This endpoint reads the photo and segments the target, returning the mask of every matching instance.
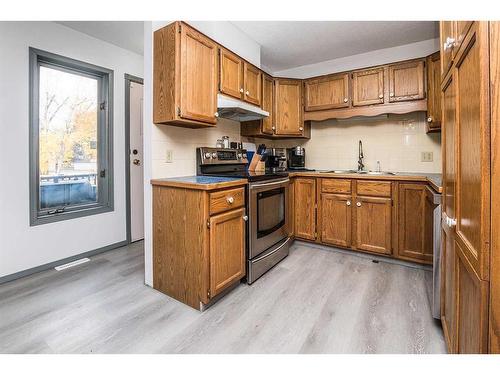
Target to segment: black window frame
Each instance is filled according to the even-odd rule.
[[[30,129],[29,152],[30,166],[29,170],[30,192],[30,225],[32,226],[66,220],[114,211],[113,140],[113,70],[34,48],[30,46],[29,51],[30,80],[29,95]],[[75,204],[57,208],[41,209],[39,204],[40,198],[39,138],[39,73],[41,66],[87,77],[98,79],[98,94],[99,112],[97,126],[97,161],[98,165],[97,202],[82,204]]]

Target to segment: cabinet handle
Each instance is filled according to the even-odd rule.
[[[234,202],[234,197],[230,196],[229,198],[228,196],[226,200],[228,204],[233,204]]]
[[[443,46],[444,51],[447,51],[452,49],[455,45],[455,38],[447,37],[445,42]]]
[[[240,88],[239,92],[242,93],[244,92],[244,89],[242,88]]]
[[[219,113],[217,112],[215,112],[214,115],[217,119],[219,117]]]
[[[250,95],[250,92],[247,90],[245,93],[247,96]]]
[[[361,202],[357,202],[356,205],[357,207],[361,207]]]
[[[303,131],[303,127],[299,127],[299,130],[302,131]]]
[[[351,201],[348,200],[346,203],[347,206],[350,206],[351,205]]]
[[[348,102],[348,98],[344,98],[344,103],[347,103]]]
[[[432,118],[430,115],[427,119],[427,122],[430,123],[434,120]]]
[[[245,215],[242,217],[244,221],[248,221],[248,217],[249,216]]]

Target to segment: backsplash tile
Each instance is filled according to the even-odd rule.
[[[311,140],[282,140],[248,139],[240,136],[240,126],[238,122],[225,119],[220,119],[216,127],[204,129],[191,129],[169,126],[153,125],[152,144],[153,178],[194,175],[196,171],[196,163],[195,148],[202,146],[215,147],[216,140],[227,134],[231,141],[254,141],[258,143],[264,143],[270,147],[291,147],[299,144],[306,148],[306,167],[318,169],[353,169],[357,168],[358,146],[359,139],[363,141],[364,162],[367,169],[376,169],[376,161],[380,161],[382,170],[395,171],[441,173],[441,133],[425,134],[425,113],[420,112],[403,115],[394,115],[338,121],[333,120],[312,124]],[[421,162],[421,154],[425,151],[433,152],[433,162]],[[166,163],[166,150],[173,150],[173,163]]]

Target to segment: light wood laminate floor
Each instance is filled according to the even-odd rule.
[[[59,272],[51,270],[5,284],[0,286],[0,353],[445,353],[445,345],[440,325],[431,317],[429,292],[432,274],[428,271],[384,262],[374,263],[368,258],[296,242],[287,258],[251,286],[241,284],[202,314],[144,285],[143,243],[141,242],[93,257],[90,262]]]

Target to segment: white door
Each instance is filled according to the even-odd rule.
[[[140,240],[144,238],[144,185],[143,162],[143,85],[135,82],[130,82],[130,186],[131,238],[132,242]]]

